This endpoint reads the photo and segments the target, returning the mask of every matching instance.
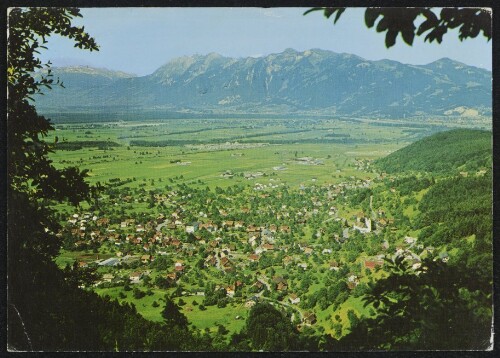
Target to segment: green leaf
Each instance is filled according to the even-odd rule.
[[[331,18],[329,17],[337,11],[337,8],[333,7],[327,7],[329,8],[325,8],[324,12],[324,16],[327,18]]]
[[[315,7],[313,8],[312,8],[304,12],[303,15],[306,15],[312,12],[324,10],[324,8],[320,7]]]
[[[412,45],[414,38],[415,34],[413,30],[404,30],[406,31],[402,31],[402,35],[403,39],[408,45]]]
[[[370,28],[374,26],[376,20],[379,16],[380,15],[380,11],[379,9],[371,8],[367,8],[365,12],[365,22],[366,26]]]
[[[398,32],[393,30],[388,30],[386,34],[385,44],[387,48],[389,48],[393,46],[395,44],[397,35],[398,35]]]
[[[337,14],[334,20],[334,24],[336,24],[336,23],[339,19],[340,17],[346,9],[344,8],[340,8],[342,9],[338,9]]]
[[[436,27],[439,23],[437,16],[431,11],[429,10],[424,12],[424,17],[425,15],[426,19],[422,24],[421,23],[417,31],[417,35],[419,36],[432,28]]]
[[[377,32],[383,32],[387,30],[389,25],[387,20],[384,16],[378,23],[376,29]]]

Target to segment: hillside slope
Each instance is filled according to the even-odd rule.
[[[381,169],[389,173],[408,171],[423,171],[441,173],[447,172],[468,171],[476,171],[484,167],[491,167],[492,159],[492,133],[488,131],[465,129],[459,129],[439,133],[429,136],[376,161],[376,165]]]

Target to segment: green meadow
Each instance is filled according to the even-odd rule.
[[[249,184],[270,180],[296,186],[313,180],[321,183],[335,183],[351,176],[365,179],[371,175],[365,170],[358,170],[355,165],[355,159],[374,159],[384,156],[424,135],[430,131],[442,129],[442,125],[413,128],[411,121],[400,127],[382,126],[376,122],[330,120],[316,120],[232,119],[220,120],[182,119],[144,122],[137,121],[72,124],[55,124],[56,132],[46,140],[52,142],[57,138],[56,148],[64,148],[65,143],[84,144],[79,150],[57,150],[51,157],[58,166],[78,165],[81,169],[89,169],[89,181],[105,183],[114,178],[134,179],[130,187],[141,185],[145,188],[164,187],[169,179],[178,180],[194,186],[225,187],[236,184]],[[301,164],[296,158],[309,157],[319,161],[318,165]],[[245,179],[244,174],[262,172],[265,178]],[[229,170],[235,176],[226,179],[220,175]],[[91,142],[112,143],[112,146],[98,145],[92,146]]]
[[[120,180],[118,187],[149,190],[185,184],[194,188],[225,188],[236,185],[252,187],[259,184],[271,186],[285,184],[289,187],[297,189],[302,186],[344,183],[348,181],[373,179],[377,175],[370,166],[371,161],[385,156],[425,136],[448,128],[446,124],[435,120],[425,125],[402,121],[387,123],[380,121],[336,119],[228,119],[194,119],[103,122],[95,123],[55,123],[56,132],[46,140],[53,143],[57,151],[51,154],[51,158],[58,167],[77,166],[88,171],[89,184],[106,184]],[[199,329],[215,332],[221,324],[231,333],[241,331],[250,310],[244,306],[245,299],[234,300],[221,309],[215,305],[199,309],[204,297],[185,295],[174,299],[191,324]],[[370,315],[370,309],[364,307],[360,297],[351,296],[338,306],[331,304],[324,309],[315,308],[318,329],[337,337],[344,335],[350,330],[349,309],[358,317]],[[164,295],[174,293],[174,288],[165,289],[153,288],[142,298],[135,298],[132,290],[126,292],[123,286],[110,287],[91,288],[102,296],[107,295],[122,302],[133,303],[139,313],[149,320],[160,322]],[[55,262],[62,268],[77,261],[89,262],[114,256],[119,248],[106,242],[96,252],[89,249],[82,251],[62,250]],[[207,267],[201,271],[199,280],[223,284],[222,273],[213,267]],[[122,213],[126,215],[131,211],[146,213],[151,211],[143,197],[134,199]],[[359,207],[346,205],[339,208],[339,217],[352,218],[359,211]],[[400,196],[397,200],[400,205],[407,200],[420,201],[428,189],[423,189],[411,197]],[[307,289],[306,295],[313,295],[323,288],[323,281],[317,281]],[[418,214],[415,205],[406,205],[403,214],[412,219]],[[395,245],[401,243],[406,234],[418,236],[418,232],[396,231]],[[186,280],[182,284],[184,290],[194,292],[200,286]],[[275,274],[286,275],[289,269],[278,265],[272,265]],[[368,255],[362,252],[352,263],[361,266]],[[328,269],[328,260],[317,267],[316,275]],[[196,265],[197,257],[181,259],[191,267]],[[307,225],[303,233],[304,237],[313,237],[314,232]],[[151,281],[165,272],[159,270],[152,270]],[[131,270],[126,270],[118,275],[126,281]],[[110,268],[99,268],[100,273],[116,273]],[[75,209],[59,206],[60,210],[70,214]],[[311,267],[316,267],[313,259],[302,258]],[[290,309],[304,313],[306,309],[288,305]],[[240,274],[253,275],[246,265]],[[132,286],[147,292],[147,288],[140,284]],[[294,287],[299,287],[301,279],[293,279]],[[361,282],[366,283],[368,278],[361,274]],[[82,203],[82,209],[89,208],[89,203]],[[371,277],[378,278],[382,272],[376,272]],[[109,228],[118,229],[118,224],[114,223]],[[381,197],[386,202],[390,197]]]

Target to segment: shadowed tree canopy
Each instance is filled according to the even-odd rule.
[[[460,40],[477,37],[481,33],[490,41],[492,34],[492,16],[490,12],[485,9],[475,8],[444,8],[438,11],[428,7],[402,8],[388,8],[368,7],[365,12],[365,23],[367,27],[371,28],[375,27],[376,31],[385,33],[385,44],[388,49],[396,43],[396,38],[400,33],[405,43],[412,46],[415,36],[425,35],[424,41],[441,43],[448,30],[458,28]],[[347,8],[343,7],[318,7],[310,9],[304,13],[304,15],[318,11],[322,11],[325,17],[329,19],[333,17],[335,24]]]
[[[488,287],[491,283],[479,282],[473,270],[457,265],[449,265],[438,260],[424,259],[420,268],[413,270],[402,255],[392,259],[386,259],[385,269],[391,274],[370,285],[370,290],[363,298],[365,306],[372,305],[377,311],[376,318],[366,318],[355,323],[350,333],[341,339],[336,349],[345,350],[371,350],[375,349],[394,350],[408,350],[429,349],[433,350],[470,349],[487,349],[490,343],[491,329],[490,323],[491,313],[487,308],[491,303],[491,296],[483,286]]]
[[[179,307],[167,294],[164,299],[165,301],[165,306],[161,313],[163,318],[165,322],[169,326],[176,326],[183,329],[187,329],[188,325],[188,321],[186,316],[181,312]]]
[[[72,204],[76,204],[87,197],[89,188],[83,180],[87,173],[74,167],[57,170],[47,156],[54,145],[42,140],[52,128],[49,120],[42,116],[38,115],[33,104],[33,95],[42,93],[44,89],[49,89],[54,85],[60,84],[58,80],[54,80],[50,70],[50,63],[44,65],[37,56],[40,50],[46,48],[47,38],[52,34],[57,34],[75,41],[75,47],[91,50],[99,50],[94,40],[84,31],[84,27],[73,26],[70,19],[81,16],[78,8],[32,8],[26,9],[14,8],[8,14],[9,28],[7,65],[8,87],[8,173],[9,187],[19,193],[26,193],[34,199],[43,199],[69,200]],[[35,76],[35,72],[45,67],[48,68],[47,74]]]
[[[245,329],[254,349],[268,351],[287,351],[295,349],[298,339],[298,334],[288,318],[280,311],[268,303],[257,303],[251,310],[247,320]]]
[[[13,8],[8,13],[9,24],[7,65],[8,91],[7,107],[8,173],[8,297],[9,308],[8,323],[9,329],[8,346],[17,349],[35,349],[65,347],[74,343],[71,333],[71,320],[78,320],[78,313],[70,313],[71,308],[61,303],[61,291],[71,296],[73,291],[64,291],[71,285],[51,260],[58,252],[60,243],[56,235],[58,224],[46,204],[47,200],[68,201],[75,205],[87,197],[89,188],[84,179],[86,172],[74,167],[62,169],[55,168],[48,156],[53,147],[43,139],[53,128],[48,119],[38,115],[33,104],[32,96],[60,82],[53,79],[50,71],[44,76],[35,76],[35,72],[51,64],[42,64],[37,55],[45,46],[48,37],[55,33],[75,41],[75,46],[83,49],[98,50],[95,41],[80,27],[71,25],[72,18],[81,16],[79,10],[72,8]],[[88,335],[88,343],[94,342],[95,338]]]

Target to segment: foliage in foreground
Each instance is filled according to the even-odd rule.
[[[364,298],[366,304],[370,304],[377,309],[377,317],[361,320],[357,326],[352,328],[352,332],[341,340],[337,349],[354,350],[370,350],[374,349],[393,350],[426,350],[485,349],[489,346],[491,310],[487,308],[491,301],[491,295],[485,295],[479,284],[470,279],[470,273],[457,265],[447,265],[440,261],[424,260],[421,267],[414,272],[401,255],[389,262],[390,276],[378,281]]]
[[[396,43],[397,38],[400,33],[405,43],[412,46],[415,36],[423,36],[425,33],[424,41],[441,43],[445,34],[450,30],[458,28],[458,36],[461,41],[468,38],[475,38],[482,32],[483,36],[490,40],[492,35],[491,26],[492,18],[491,13],[485,9],[477,8],[457,8],[447,7],[442,9],[438,12],[429,7],[395,8],[370,7],[365,10],[365,23],[367,27],[371,28],[375,27],[376,31],[385,33],[385,44],[388,49]],[[321,7],[319,8],[313,8],[305,12],[305,15],[313,11],[323,11],[324,17],[329,18],[335,15],[334,22],[335,24],[347,8],[343,7]],[[417,29],[416,23],[420,23]]]

